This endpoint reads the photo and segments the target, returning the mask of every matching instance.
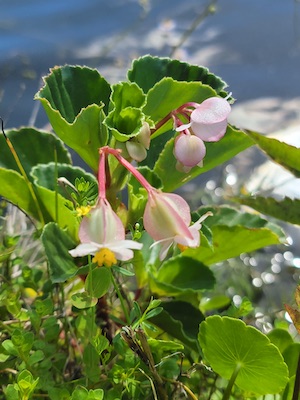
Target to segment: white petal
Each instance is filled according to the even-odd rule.
[[[91,254],[95,254],[102,246],[96,244],[91,242],[92,243],[85,243],[79,244],[76,248],[69,251],[69,254],[73,257],[80,257],[85,256]]]

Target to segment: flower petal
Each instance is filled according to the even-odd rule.
[[[122,240],[124,240],[125,236],[125,230],[121,220],[117,215],[112,209],[109,203],[106,199],[100,199],[98,204],[88,215],[84,216],[81,222],[79,230],[79,238],[82,243],[87,243],[91,242],[100,243],[107,243]]]
[[[92,254],[93,256],[102,246],[99,245],[91,242],[92,243],[83,243],[79,244],[76,248],[69,251],[69,254],[73,257],[81,257]]]
[[[192,237],[188,229],[191,220],[190,209],[186,201],[178,195],[170,193],[164,193],[153,190],[149,195],[144,214],[144,226],[146,230],[155,241],[161,240],[169,238],[174,238],[176,235]]]
[[[206,153],[206,149],[204,144],[202,140],[198,137],[194,135],[186,134],[181,134],[175,139],[174,154],[177,160],[182,164],[187,167],[193,167],[199,164],[204,158]]]

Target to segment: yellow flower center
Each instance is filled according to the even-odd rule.
[[[77,216],[79,217],[87,215],[90,211],[92,207],[90,206],[81,206],[76,208]]]
[[[102,266],[105,265],[106,267],[110,267],[115,264],[117,264],[117,260],[113,252],[107,248],[102,248],[95,254],[92,260],[93,262],[98,264],[98,266]]]
[[[181,244],[177,244],[178,247],[181,252],[182,252],[187,249],[188,249],[188,246],[183,245]]]

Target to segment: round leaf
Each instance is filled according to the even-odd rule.
[[[240,369],[235,382],[237,386],[246,391],[261,395],[279,393],[285,386],[288,380],[288,370],[278,349],[272,344],[266,336],[252,326],[247,326],[243,321],[229,317],[211,316],[206,319],[200,326],[199,339],[205,358],[210,364],[213,370],[226,379],[230,379],[235,370],[239,367]]]
[[[103,267],[101,268],[97,268],[89,272],[88,276],[87,276],[85,284],[87,292],[92,296],[98,298],[102,297],[108,290],[111,284],[111,273],[108,268]]]

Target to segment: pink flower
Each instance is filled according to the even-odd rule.
[[[220,140],[224,135],[226,131],[227,125],[227,118],[231,110],[231,106],[229,104],[226,99],[217,97],[212,97],[203,101],[199,106],[195,108],[191,114],[190,119],[190,123],[189,125],[195,135],[204,141],[213,142]]]
[[[131,259],[133,256],[133,249],[141,249],[142,244],[132,240],[125,240],[125,230],[121,220],[112,209],[108,201],[103,198],[99,198],[97,206],[91,210],[89,214],[83,217],[79,230],[79,238],[81,243],[74,249],[68,252],[74,257],[79,257],[89,255],[97,256],[102,249],[106,249],[111,254],[111,259],[114,257],[119,260],[124,261]]]
[[[206,149],[204,143],[201,139],[194,135],[192,135],[187,130],[187,133],[181,133],[175,138],[174,154],[176,158],[180,164],[179,164],[177,169],[181,168],[183,171],[187,172],[193,167],[197,165],[202,167],[202,161],[206,153]]]
[[[212,97],[205,100],[201,104],[193,103],[187,103],[188,106],[192,106],[196,108],[190,113],[190,122],[187,124],[182,124],[179,118],[174,116],[175,128],[180,133],[175,140],[174,154],[178,162],[177,163],[176,167],[179,171],[188,172],[192,168],[196,166],[203,166],[202,161],[206,155],[205,141],[210,142],[214,142],[220,140],[225,134],[227,127],[227,117],[231,110],[230,106],[226,99],[216,97]],[[184,111],[186,117],[190,111],[184,108],[187,106],[185,105],[179,108]]]
[[[191,220],[190,208],[185,200],[177,194],[168,193],[164,193],[152,188],[152,190],[148,191],[148,202],[147,202],[144,214],[144,227],[149,234],[156,242],[161,244],[160,259],[163,260],[166,256],[169,249],[173,243],[189,247],[198,247],[200,244],[200,237],[199,230],[201,227],[201,222],[205,219],[207,215],[200,218],[197,222],[190,226]]]

